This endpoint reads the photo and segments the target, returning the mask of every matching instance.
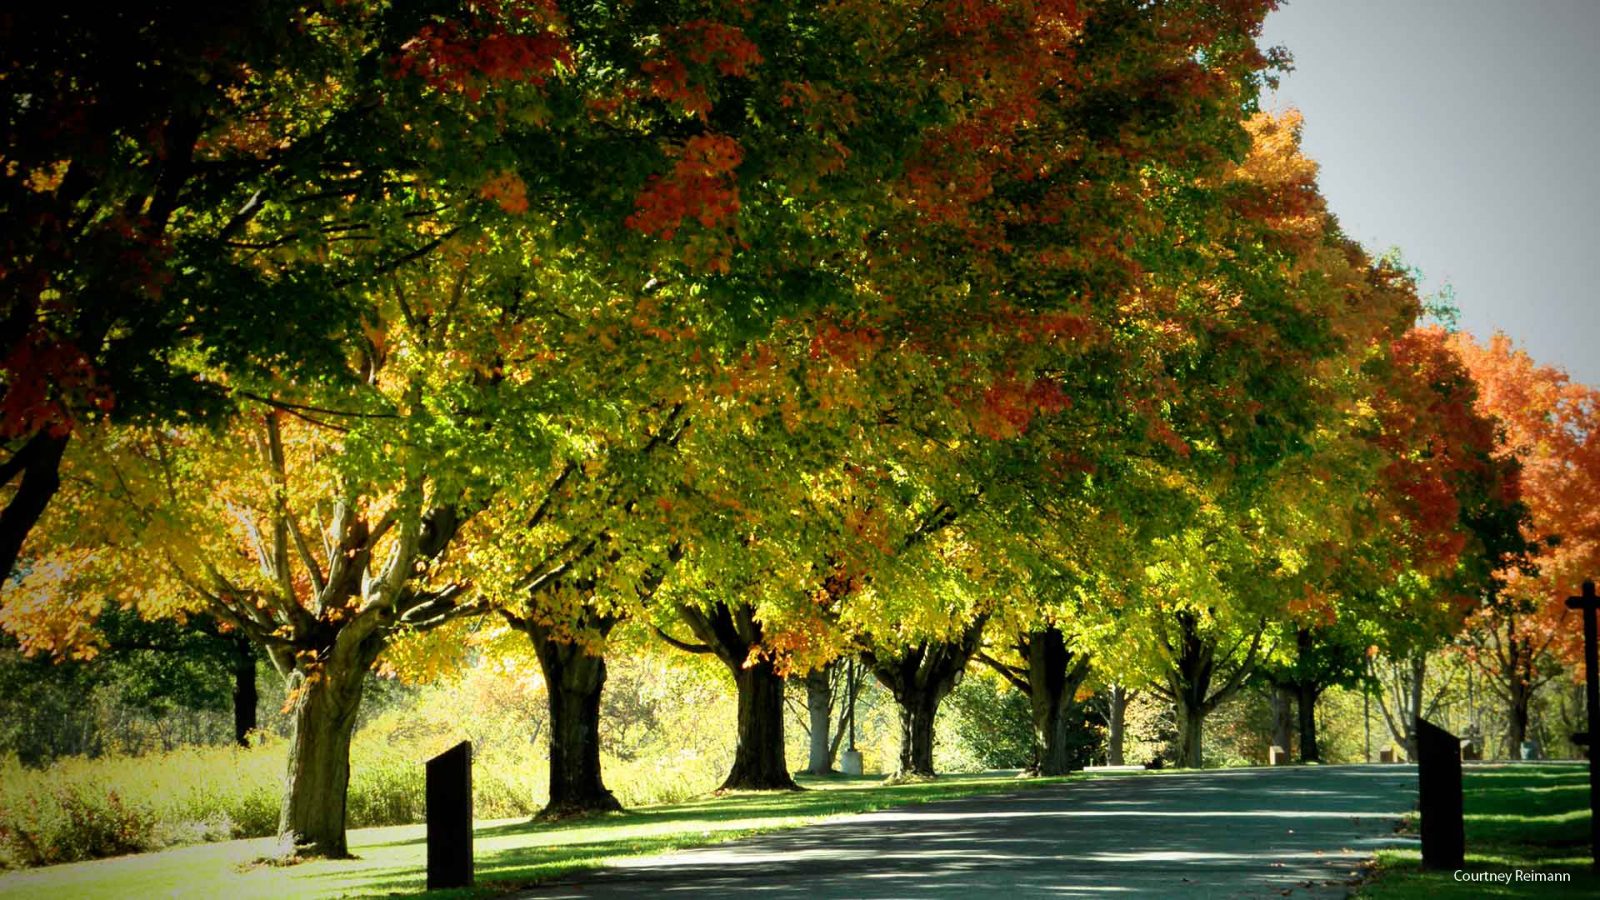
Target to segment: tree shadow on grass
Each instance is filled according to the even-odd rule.
[[[474,830],[477,891],[426,892],[427,897],[475,896],[512,890],[602,866],[607,859],[654,854],[716,844],[812,819],[948,800],[991,798],[1003,794],[1036,792],[1041,787],[1081,780],[1082,776],[1020,780],[1013,777],[979,776],[949,776],[933,782],[890,786],[873,777],[830,777],[806,780],[806,791],[730,792],[683,803],[634,809],[550,822],[527,820],[482,827]],[[371,897],[419,894],[425,883],[425,868],[419,864],[408,864],[362,872],[324,872],[309,877],[321,881],[348,881],[348,896]],[[363,852],[410,847],[421,858],[426,837],[418,837],[361,846]],[[529,838],[524,846],[493,848],[496,842]]]

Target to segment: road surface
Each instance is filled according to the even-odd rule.
[[[705,897],[813,898],[1040,897],[1343,897],[1365,861],[1380,847],[1414,844],[1414,839],[1393,834],[1400,816],[1416,804],[1416,769],[1394,765],[1217,770],[1187,774],[1110,776],[1083,782],[885,810],[695,850],[621,860],[613,868],[570,876],[519,896],[524,898]]]

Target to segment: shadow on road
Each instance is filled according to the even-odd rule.
[[[1416,775],[1410,766],[1340,767],[1223,770],[1189,774],[1116,776],[999,796],[982,796],[884,811],[705,849],[620,861],[614,868],[571,878],[522,896],[533,898],[604,897],[706,893],[770,897],[1103,896],[1342,896],[1364,862],[1380,847],[1411,842],[1393,833],[1399,817],[1415,805]]]

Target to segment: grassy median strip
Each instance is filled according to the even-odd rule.
[[[1024,789],[1067,781],[1072,778],[1022,779],[1009,775],[944,776],[933,782],[886,786],[879,777],[799,779],[808,791],[728,794],[684,803],[639,808],[620,813],[546,824],[514,819],[479,823],[475,830],[475,859],[479,888],[474,891],[438,892],[442,898],[492,895],[568,873],[602,866],[609,859],[708,845],[747,835],[796,827],[835,816],[972,795]],[[49,867],[0,876],[0,897],[123,898],[133,896],[260,898],[299,897],[370,897],[421,893],[425,877],[424,828],[418,825],[350,831],[350,848],[356,859],[311,862],[285,867],[252,863],[272,852],[273,840],[259,839],[190,846],[157,853]]]
[[[1591,870],[1588,839],[1589,820],[1587,770],[1583,765],[1553,763],[1549,764],[1469,765],[1464,772],[1464,806],[1467,857],[1462,873],[1420,871],[1420,850],[1412,849],[1380,852],[1375,877],[1360,892],[1359,897],[1386,900],[1417,898],[1548,896],[1600,896],[1600,879]],[[1570,874],[1570,882],[1546,882],[1531,879],[1558,873]],[[1481,873],[1501,873],[1504,881],[1488,880]],[[1416,824],[1411,819],[1407,827],[1415,834]]]

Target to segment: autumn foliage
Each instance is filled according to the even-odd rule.
[[[1029,694],[1040,758],[1062,768],[1064,723],[1086,678],[1148,686],[1179,709],[1181,762],[1199,763],[1204,716],[1266,668],[1349,649],[1426,653],[1516,598],[1515,640],[1562,627],[1550,601],[1600,564],[1600,396],[1509,348],[1423,325],[1414,278],[1342,234],[1301,147],[1301,116],[1258,110],[1259,92],[1282,57],[1256,43],[1272,0],[580,3],[467,0],[437,4],[258,4],[142,16],[159,26],[126,48],[103,22],[36,9],[0,18],[9,45],[58,25],[57,43],[3,64],[39,101],[12,104],[0,175],[0,422],[6,495],[0,623],[32,652],[91,657],[105,609],[185,621],[199,613],[261,649],[285,680],[295,721],[280,832],[306,854],[343,854],[349,738],[369,675],[430,679],[518,646],[537,656],[550,705],[552,814],[617,808],[599,773],[599,720],[608,653],[671,648],[720,660],[740,695],[732,789],[793,787],[783,755],[784,681],[858,657],[901,703],[907,771],[930,768],[933,714],[972,661]],[[1321,687],[1309,662],[1292,673],[1313,703]]]

